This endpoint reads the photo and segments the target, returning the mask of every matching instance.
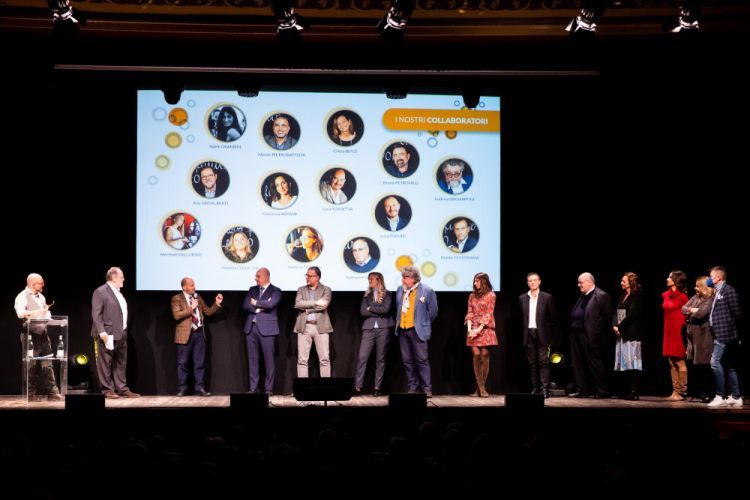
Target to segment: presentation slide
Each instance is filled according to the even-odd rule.
[[[475,110],[465,109],[460,96],[415,94],[396,101],[379,93],[261,92],[255,97],[242,97],[231,91],[184,91],[178,104],[167,105],[160,90],[138,91],[137,146],[137,216],[136,285],[138,290],[179,290],[182,277],[191,276],[200,290],[248,290],[259,267],[270,268],[272,282],[284,290],[294,290],[305,284],[304,271],[312,265],[321,268],[322,282],[336,291],[365,291],[369,272],[381,272],[390,290],[400,285],[400,268],[411,264],[420,270],[423,280],[437,291],[468,291],[477,272],[487,272],[496,287],[500,282],[501,241],[500,212],[500,97],[483,97]]]

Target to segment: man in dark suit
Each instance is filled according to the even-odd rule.
[[[399,339],[400,349],[408,383],[408,392],[413,393],[417,392],[420,385],[428,397],[432,397],[431,374],[428,351],[428,342],[431,337],[431,325],[438,313],[438,306],[436,294],[429,286],[421,282],[421,276],[419,270],[413,266],[402,267],[402,285],[398,287],[396,294],[396,301],[395,332]]]
[[[206,343],[204,324],[205,317],[214,315],[220,308],[223,300],[223,294],[217,294],[213,305],[208,307],[202,297],[197,294],[194,280],[186,276],[181,282],[182,292],[173,296],[171,300],[171,311],[176,322],[175,341],[177,348],[178,388],[177,397],[186,396],[188,388],[188,367],[191,357],[193,361],[194,395],[211,396],[205,388],[204,379],[205,347]]]
[[[545,398],[550,397],[550,391],[549,353],[553,333],[557,320],[557,312],[552,295],[540,290],[541,279],[538,273],[528,273],[527,278],[527,284],[529,291],[519,296],[519,303],[521,308],[523,320],[522,330],[523,334],[523,342],[531,372],[532,394],[543,394]]]
[[[389,231],[398,231],[406,227],[410,220],[400,215],[401,204],[395,196],[388,196],[383,202],[383,213],[378,215],[377,219],[380,226]]]
[[[106,274],[106,283],[95,290],[92,297],[92,336],[97,343],[97,356],[96,360],[97,374],[101,389],[105,397],[115,399],[122,397],[134,398],[141,396],[127,388],[126,378],[128,319],[128,309],[126,300],[120,291],[124,282],[124,275],[121,269],[117,267],[111,267]]]
[[[573,397],[585,397],[589,395],[596,397],[609,397],[603,360],[603,355],[607,337],[611,329],[612,317],[612,307],[609,295],[604,291],[595,286],[595,279],[591,273],[585,272],[578,277],[578,286],[581,294],[571,313],[571,357],[575,380],[578,387],[578,391],[569,395]],[[590,392],[591,384],[592,380],[596,393]]]
[[[275,376],[275,361],[274,357],[275,345],[275,338],[279,335],[278,318],[277,308],[281,300],[281,290],[270,283],[270,271],[266,268],[259,268],[255,276],[257,285],[250,288],[243,302],[243,307],[248,313],[245,323],[244,329],[248,359],[250,393],[264,392],[273,393]],[[265,371],[265,385],[259,389],[260,373],[260,356],[262,352]]]
[[[716,291],[709,317],[709,323],[714,339],[714,346],[710,362],[711,367],[714,373],[716,385],[716,397],[708,404],[709,408],[726,406],[742,408],[743,404],[736,368],[740,355],[740,342],[737,322],[742,316],[738,295],[735,289],[726,282],[726,272],[725,268],[717,266],[710,269],[710,281]],[[730,394],[727,394],[725,383],[728,384]]]
[[[471,234],[472,231],[470,222],[465,218],[460,218],[453,223],[453,231],[455,236],[455,240],[449,247],[449,249],[457,253],[465,253],[471,251],[476,245],[478,241],[476,237]]]

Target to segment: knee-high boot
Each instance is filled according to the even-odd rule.
[[[481,365],[481,371],[482,369],[481,377],[482,381],[480,386],[479,384],[479,397],[487,397],[490,395],[486,389],[486,383],[488,376],[489,372],[490,362],[489,353],[483,353],[481,357],[482,362]]]
[[[482,375],[483,371],[483,366],[481,354],[476,356],[473,356],[473,365],[475,377],[477,388],[475,392],[470,395],[475,396],[481,396],[482,391],[484,391],[484,380]]]
[[[672,391],[671,395],[666,398],[669,401],[680,401],[684,400],[683,396],[680,393],[680,379],[678,370],[676,364],[670,360],[670,374],[672,382],[673,391]]]

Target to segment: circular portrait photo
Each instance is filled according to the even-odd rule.
[[[352,199],[356,191],[356,181],[353,175],[347,170],[340,167],[330,169],[324,173],[320,181],[319,186],[320,193],[324,200],[335,205],[343,204]]]
[[[441,190],[448,194],[454,195],[463,194],[470,188],[473,181],[473,173],[471,167],[463,160],[456,158],[451,158],[442,162],[438,167],[436,174],[437,183]]]
[[[299,226],[292,230],[288,235],[286,239],[286,248],[289,255],[295,260],[301,262],[310,262],[315,260],[321,255],[323,248],[323,238],[316,229],[310,226]]]
[[[233,142],[240,138],[246,130],[246,119],[244,113],[237,107],[230,104],[220,104],[215,107],[209,112],[207,125],[209,131],[213,137],[223,142]]]
[[[346,109],[334,112],[328,119],[326,129],[330,140],[339,146],[347,147],[352,146],[361,140],[364,132],[364,124],[362,119],[356,112]]]
[[[245,226],[235,226],[226,231],[222,237],[221,247],[226,258],[235,263],[243,263],[251,261],[257,254],[259,247],[259,242],[256,234],[249,228]]]
[[[410,176],[415,173],[419,165],[419,155],[415,147],[409,143],[403,141],[399,141],[389,145],[383,153],[382,162],[387,173],[394,177],[401,178],[405,178]]]
[[[466,253],[475,248],[479,240],[479,230],[475,222],[467,217],[455,217],[446,224],[443,229],[443,241],[448,249],[456,253]]]
[[[215,161],[204,161],[195,166],[191,173],[191,184],[196,193],[205,198],[210,199],[217,198],[223,195],[227,190],[229,186],[229,174],[225,167],[221,164]]]
[[[274,113],[265,119],[262,126],[262,135],[267,145],[276,150],[288,150],[295,146],[299,140],[301,133],[300,127],[298,121],[290,115],[285,113]]]
[[[277,172],[266,177],[261,186],[261,195],[265,203],[272,208],[277,209],[286,209],[293,205],[297,200],[299,191],[296,181],[288,174],[281,172]]]
[[[380,251],[377,245],[372,239],[361,236],[347,242],[343,251],[343,257],[346,264],[352,271],[360,273],[370,272],[378,265],[380,257]]]
[[[375,216],[376,220],[381,227],[388,231],[399,231],[405,228],[409,223],[412,216],[412,211],[409,203],[403,197],[396,195],[390,195],[381,199],[375,207]]]
[[[161,230],[164,241],[172,248],[178,250],[183,250],[191,248],[195,246],[199,240],[201,235],[201,229],[200,224],[196,218],[190,214],[181,212],[177,212],[170,215],[163,221]]]

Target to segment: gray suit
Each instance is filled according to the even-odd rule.
[[[92,319],[93,323],[91,334],[97,344],[97,373],[102,393],[110,392],[123,393],[129,392],[126,382],[127,342],[127,329],[123,328],[123,313],[118,300],[109,284],[105,283],[94,291],[92,298]],[[114,350],[106,349],[105,344],[98,336],[102,331],[114,336]]]
[[[295,300],[295,308],[299,312],[295,323],[294,332],[298,334],[298,349],[297,372],[298,377],[308,377],[308,362],[311,347],[314,341],[320,364],[320,377],[331,377],[331,372],[329,354],[329,335],[333,330],[327,309],[331,301],[332,293],[330,288],[319,283],[314,290],[306,285],[298,288]],[[322,299],[325,305],[316,305],[315,302]]]

